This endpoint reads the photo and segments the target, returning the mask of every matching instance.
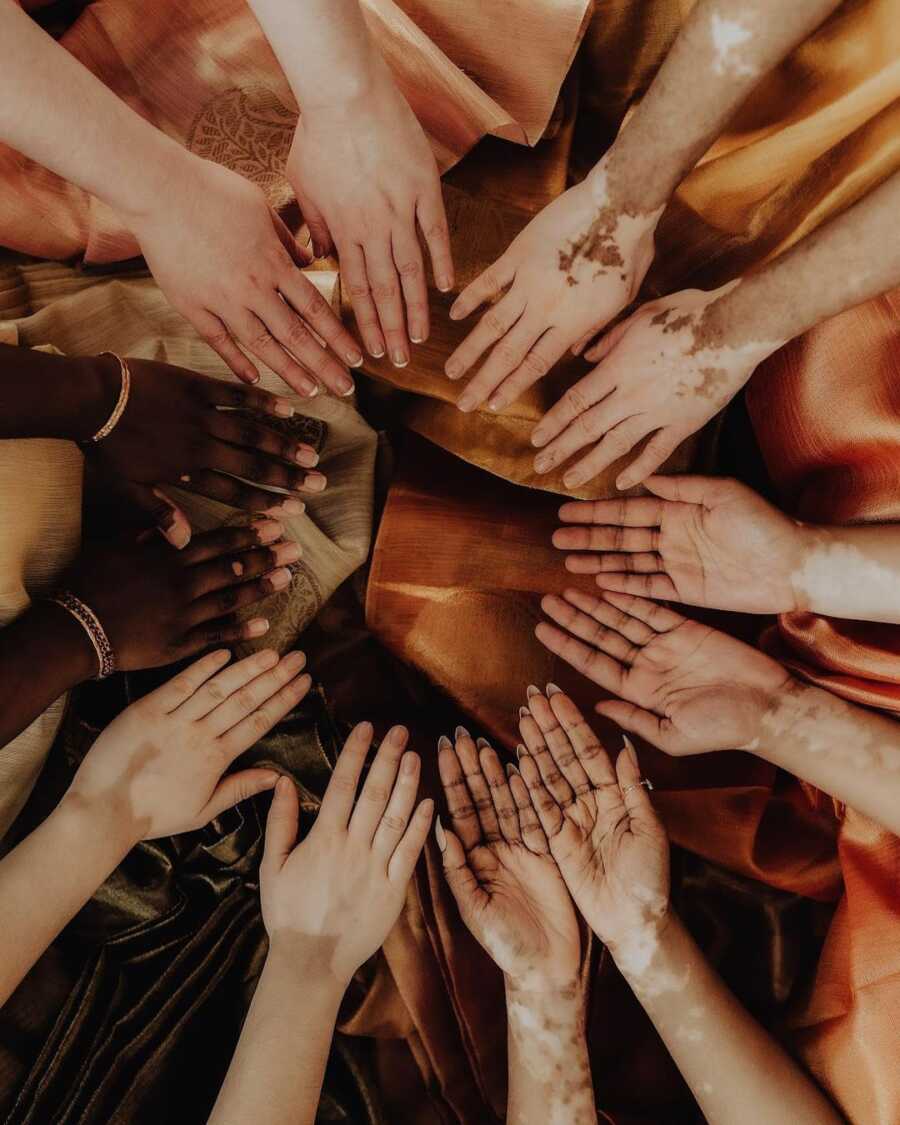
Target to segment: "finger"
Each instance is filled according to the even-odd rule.
[[[401,885],[406,885],[411,878],[431,827],[434,811],[434,801],[428,797],[419,804],[403,836],[397,845],[390,859],[387,872],[390,880]]]
[[[377,826],[372,843],[372,851],[382,857],[386,868],[394,851],[405,832],[416,800],[420,773],[420,760],[417,754],[412,751],[408,751],[401,756],[397,777],[386,808]]]
[[[659,548],[660,533],[658,528],[627,528],[620,526],[597,526],[579,527],[559,528],[553,535],[553,545],[558,548],[568,550],[582,550],[612,552],[657,552]]]
[[[189,568],[186,578],[185,590],[192,601],[224,588],[237,585],[295,563],[302,556],[302,550],[298,544],[291,542],[280,542],[272,546],[226,556]]]
[[[201,337],[239,379],[249,384],[258,383],[260,376],[258,370],[235,341],[225,324],[215,315],[205,310],[194,314],[189,319]]]
[[[562,809],[546,787],[537,764],[529,754],[520,756],[519,767],[521,776],[527,788],[530,800],[539,820],[542,829],[551,848],[555,837],[562,831],[565,819]]]
[[[354,391],[354,383],[345,366],[326,348],[321,345],[295,311],[274,290],[264,296],[255,311],[258,317],[281,347],[285,355],[291,356],[298,362],[284,371],[273,368],[290,383],[289,374],[297,367],[307,381],[310,375],[339,396],[346,397]],[[328,316],[336,321],[335,315],[326,301],[309,282],[304,282],[311,292],[306,293],[305,308],[327,310]],[[290,287],[288,279],[282,279],[282,283]]]
[[[629,320],[624,320],[600,337],[594,346],[585,352],[584,358],[590,363],[599,363],[608,356],[621,339],[629,325]]]
[[[237,479],[211,470],[202,469],[191,471],[189,480],[181,483],[181,487],[190,487],[191,492],[214,499],[230,507],[249,512],[259,512],[273,516],[301,515],[305,510],[305,503],[297,498],[255,487]]]
[[[630,703],[622,700],[609,700],[594,705],[597,713],[609,719],[622,729],[635,734],[663,750],[670,749],[670,729],[668,721]]]
[[[649,574],[607,573],[605,567],[601,567],[595,578],[597,585],[605,592],[616,592],[642,596],[649,598],[664,600],[679,600],[678,591],[667,574]]]
[[[557,690],[549,698],[549,703],[555,717],[562,727],[577,762],[590,786],[598,790],[615,784],[616,778],[612,765],[606,752],[596,735],[572,700],[565,694]]]
[[[429,334],[429,312],[424,263],[415,227],[415,220],[413,215],[409,226],[395,228],[391,235],[392,255],[399,276],[406,309],[406,321],[411,342],[420,343],[425,341]]]
[[[338,758],[319,810],[318,820],[334,828],[345,829],[353,808],[360,774],[372,742],[374,732],[371,722],[364,722],[357,725],[351,732]]]
[[[571,348],[571,354],[576,357],[581,355],[596,336],[596,330],[592,329],[591,331],[580,338]]]
[[[274,770],[254,768],[240,771],[229,775],[221,780],[214,791],[209,801],[200,814],[200,824],[206,824],[241,802],[275,787],[279,776]]]
[[[542,715],[547,726],[558,726],[548,706],[543,710],[538,700],[546,705],[546,701],[534,687],[528,687],[528,707],[520,710],[519,729],[528,753],[538,766],[543,781],[557,803],[564,809],[570,806],[575,800],[575,795],[572,787],[557,764],[547,744],[544,732],[532,710],[537,709]],[[551,721],[547,723],[547,712],[549,712]]]
[[[655,602],[640,597],[611,593],[605,593],[605,600],[628,615],[642,621],[656,632],[661,633],[669,632],[685,623],[687,619],[681,615]]]
[[[158,705],[162,712],[168,714],[182,706],[212,677],[231,659],[231,653],[225,649],[220,649],[204,656],[149,695],[147,699],[153,701],[154,706]]]
[[[542,622],[536,627],[535,634],[538,640],[549,650],[599,685],[612,692],[617,692],[621,686],[623,677],[623,668],[618,662],[574,637],[569,633],[555,626]]]
[[[582,612],[588,614],[598,622],[608,627],[624,637],[634,646],[644,646],[656,635],[654,630],[642,621],[626,613],[610,603],[603,597],[595,597],[575,589],[567,589],[564,593],[565,600]]]
[[[463,728],[456,728],[456,751],[479,821],[483,838],[485,843],[496,843],[502,838],[499,824],[486,780],[482,772],[478,752],[480,748]]]
[[[190,630],[173,652],[173,658],[178,659],[188,658],[207,648],[229,645],[243,640],[257,639],[265,635],[271,625],[266,617],[255,617],[246,621],[240,621],[234,614],[204,623]]]
[[[317,258],[327,257],[334,249],[334,244],[326,221],[323,214],[305,194],[298,194],[298,201],[304,221],[309,231],[313,255]]]
[[[287,269],[279,280],[279,289],[287,305],[317,334],[340,360],[355,368],[362,364],[363,356],[359,346],[326,299],[303,273],[295,269]],[[339,395],[348,396],[353,390],[353,381],[342,365],[325,352],[322,356],[319,342],[310,337],[311,342],[320,352],[318,359],[304,343],[304,353],[300,354],[289,344],[290,348],[301,362],[320,377],[322,381]],[[286,325],[286,331],[297,333],[297,327]]]
[[[220,407],[254,412],[280,418],[289,418],[294,416],[295,408],[287,398],[276,395],[257,387],[246,387],[216,379],[210,378],[203,383],[203,399],[205,404],[211,407]],[[218,417],[231,417],[227,409],[217,413]]]
[[[574,800],[587,794],[593,785],[577,754],[568,729],[562,724],[554,702],[557,696],[565,699],[557,685],[547,685],[547,696],[540,693],[529,696],[529,709],[541,732],[557,770],[561,772],[569,786]],[[545,782],[549,786],[548,777],[541,772]]]
[[[256,743],[297,706],[307,694],[312,684],[311,677],[307,674],[303,674],[288,683],[218,740],[223,753],[229,760],[233,760]]]
[[[238,527],[227,527],[202,533],[194,537],[189,547],[182,552],[181,559],[184,565],[188,567],[224,556],[234,554],[263,545],[270,545],[282,537],[284,529],[282,524],[275,520],[263,519]]]
[[[300,244],[280,217],[272,210],[271,215],[274,230],[294,265],[298,267],[308,266],[313,260],[313,255],[310,249]]]
[[[485,352],[503,338],[518,321],[524,310],[524,297],[511,291],[486,311],[477,324],[451,355],[445,365],[445,373],[451,380],[457,380],[466,374],[479,360]]]
[[[180,706],[180,715],[189,721],[199,721],[208,715],[225,700],[258,676],[274,667],[280,658],[274,650],[264,649],[228,666],[198,689]]]
[[[616,368],[611,365],[607,368],[598,368],[590,372],[571,387],[545,415],[533,432],[531,438],[532,445],[541,448],[548,446],[552,440],[565,432],[574,422],[607,397],[616,388],[619,374]]]
[[[361,336],[368,351],[375,359],[385,356],[385,344],[380,325],[377,311],[371,292],[364,254],[361,245],[344,245],[341,250],[341,265],[343,284],[350,299]]]
[[[602,439],[599,444],[565,473],[563,480],[566,487],[573,488],[579,487],[603,472],[615,462],[630,453],[634,446],[646,436],[648,428],[652,428],[643,415],[628,418],[613,427]]]
[[[495,751],[486,743],[481,746],[479,756],[482,772],[487,782],[494,809],[503,837],[508,841],[521,841],[521,834],[517,809],[508,785],[506,774]]]
[[[233,327],[239,341],[244,347],[277,374],[301,396],[310,397],[317,393],[318,387],[316,382],[276,339],[266,321],[256,314],[254,310],[245,309],[235,323]],[[271,296],[272,302],[278,299],[273,289]]]
[[[212,412],[207,424],[208,432],[220,441],[230,445],[256,451],[261,455],[267,455],[293,465],[299,465],[305,469],[313,468],[318,464],[319,455],[312,446],[287,436],[268,426],[260,424],[242,413],[217,411]],[[209,467],[216,468],[220,466],[211,463]]]
[[[349,833],[365,844],[370,845],[391,797],[400,763],[409,738],[408,730],[400,725],[389,730],[379,747],[362,789],[349,823]]]
[[[516,369],[500,384],[488,403],[489,410],[500,411],[517,401],[525,391],[546,375],[560,359],[566,350],[564,338],[556,328],[546,331],[532,347]]]
[[[645,487],[658,496],[669,501],[708,506],[721,498],[723,492],[732,495],[735,491],[736,482],[727,478],[717,478],[694,475],[653,475],[643,482]]]
[[[296,786],[288,776],[281,776],[277,781],[266,822],[264,851],[261,866],[276,872],[281,870],[293,850],[297,839],[299,820],[299,798]]]
[[[446,736],[442,736],[438,744],[438,763],[441,782],[453,827],[467,852],[483,841],[480,823],[455,747]]]
[[[515,273],[511,255],[507,253],[475,279],[464,289],[451,307],[449,315],[452,320],[464,319],[484,303],[495,301],[507,286],[512,283]]]
[[[267,455],[221,442],[210,443],[203,467],[244,479],[258,485],[290,491],[323,491],[325,478],[319,471],[309,472],[296,466],[290,466]]]
[[[641,483],[658,469],[676,450],[683,439],[672,427],[664,427],[655,433],[638,456],[617,478],[616,485],[621,491],[631,488]]]
[[[616,772],[624,803],[632,823],[632,830],[636,826],[647,831],[665,835],[663,827],[656,813],[651,800],[648,787],[641,783],[643,780],[635,747],[626,735],[623,746],[616,761]]]
[[[435,828],[436,837],[441,854],[445,878],[456,902],[462,919],[471,930],[470,921],[479,909],[488,902],[488,896],[469,866],[466,857],[466,853],[460,840],[452,831],[444,829],[438,816]]]
[[[480,370],[466,387],[457,404],[460,410],[467,412],[475,409],[485,401],[511,373],[521,365],[540,337],[542,329],[536,318],[529,316],[527,310],[516,323],[496,344]]]
[[[612,396],[590,407],[581,414],[536,457],[534,462],[536,471],[544,473],[563,463],[580,450],[597,442],[612,427],[616,426],[622,419],[624,407],[619,396]]]
[[[226,684],[221,682],[225,675],[216,678],[205,690],[228,691],[219,704],[213,706],[206,716],[204,723],[218,738],[236,726],[274,696],[286,685],[292,682],[306,666],[306,655],[301,652],[291,652],[279,660],[272,663],[271,659],[254,664],[256,657],[250,657],[240,663],[251,665],[241,683],[236,675]]]
[[[171,546],[178,550],[183,550],[190,542],[192,531],[190,523],[182,509],[176,505],[162,489],[127,481],[120,481],[118,488],[126,502],[143,514],[143,519],[148,526],[155,526]]]
[[[534,854],[549,854],[549,846],[546,836],[531,801],[527,787],[516,767],[509,764],[507,768],[508,781],[511,794],[517,808],[519,822],[523,843]]]
[[[562,504],[558,514],[563,523],[605,525],[622,527],[657,528],[661,526],[665,506],[656,499],[651,497],[623,498],[594,501],[573,501]]]
[[[389,357],[394,366],[404,368],[409,362],[409,347],[401,294],[401,288],[389,242],[377,243],[372,242],[363,247],[369,284]]]
[[[430,256],[435,284],[439,291],[448,292],[453,288],[455,275],[448,225],[439,181],[436,177],[433,187],[425,191],[418,201],[417,212],[418,221],[423,233]]]
[[[294,578],[288,567],[281,567],[259,578],[250,581],[220,589],[197,599],[190,603],[185,615],[188,624],[191,628],[195,628],[215,619],[229,616],[239,610],[257,603],[277,592],[286,589]]]
[[[613,659],[617,664],[629,666],[640,652],[640,646],[630,642],[615,630],[594,618],[589,611],[580,609],[568,599],[549,594],[542,602],[543,610],[573,636],[584,642],[591,648]],[[592,603],[597,599],[584,599]]]

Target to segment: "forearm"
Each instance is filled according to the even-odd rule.
[[[325,1070],[344,986],[334,980],[317,957],[305,945],[282,946],[275,942],[270,951],[224,1083],[210,1119],[210,1125],[312,1125],[315,1118]]]
[[[846,527],[801,527],[799,563],[790,576],[797,610],[861,621],[900,623],[900,523]]]
[[[4,747],[65,692],[97,674],[97,657],[84,630],[64,608],[40,601],[0,631],[0,756]]]
[[[664,206],[681,180],[723,130],[730,116],[755,86],[794,46],[808,36],[838,4],[838,0],[807,0],[799,4],[785,5],[782,0],[698,0],[644,98],[601,163],[605,168],[610,201],[615,205],[619,197],[635,211],[645,213]]]
[[[250,5],[279,61],[303,113],[308,113],[324,106],[365,95],[384,65],[379,52],[371,40],[358,0],[250,0]]]
[[[135,842],[124,833],[107,808],[67,796],[44,822],[0,862],[0,908],[4,921],[2,929],[2,956],[0,960],[0,1006],[4,1003],[36,961],[63,928],[119,864]]]
[[[521,990],[507,983],[507,998],[509,1070],[508,1125],[545,1125],[558,1122],[568,1125],[596,1125],[597,1117],[585,1032],[584,997],[580,987],[549,993]]]
[[[12,0],[0,0],[0,42],[4,46],[0,80],[0,140],[66,179],[102,199],[125,217],[163,196],[174,164],[191,157],[177,144],[142,118],[47,34]]]
[[[789,341],[822,321],[900,284],[900,241],[895,236],[896,216],[900,211],[900,176],[897,172],[846,211],[818,229],[762,269],[739,281],[707,314],[708,333],[738,346],[752,339]]]
[[[710,1125],[755,1125],[763,1120],[769,1125],[835,1125],[842,1120],[822,1092],[784,1049],[745,1011],[716,974],[677,917],[671,914],[661,929],[635,942],[630,948],[613,951],[617,963],[662,1038]]]
[[[879,823],[900,836],[900,724],[897,720],[847,702],[821,689],[794,679],[773,699],[762,719],[759,738],[746,748],[774,764],[790,772]]]
[[[0,344],[0,439],[42,437],[83,441],[89,439],[108,418],[117,400],[120,384],[119,362],[113,357],[68,357],[33,349]]]

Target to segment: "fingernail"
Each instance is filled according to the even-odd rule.
[[[346,356],[348,364],[353,368],[358,368],[362,366],[364,359],[362,352],[358,351],[350,351]]]
[[[623,735],[623,749],[627,752],[632,763],[638,769],[639,763],[637,753],[633,744],[627,735]]]
[[[446,849],[447,844],[446,837],[439,814],[435,821],[435,833],[436,841],[440,851],[443,853]]]
[[[482,737],[477,738],[476,746],[480,749],[491,749],[490,744],[487,740]]]
[[[286,796],[289,791],[291,783],[286,776],[281,775],[275,785],[275,791],[277,796],[282,797]]]
[[[562,694],[562,690],[558,686],[553,683],[548,683],[546,689],[546,694],[549,698],[556,694]]]
[[[306,511],[306,505],[301,501],[292,498],[288,498],[271,508],[266,510],[264,514],[269,515],[299,515]]]
[[[540,447],[545,444],[548,439],[546,432],[541,430],[539,427],[532,433],[531,442],[535,447]]]
[[[458,409],[462,412],[467,413],[472,411],[476,405],[474,399],[468,396],[464,395],[457,402]]]
[[[351,397],[355,391],[356,387],[355,383],[351,383],[346,388],[340,392],[340,397]]]
[[[325,475],[319,472],[313,472],[306,475],[304,485],[306,489],[315,492],[320,492],[325,489],[327,482]]]
[[[418,764],[418,756],[413,752],[408,752],[403,755],[401,763],[400,773],[410,775],[414,773]]]
[[[242,563],[236,560],[231,563],[232,572],[239,578],[244,572],[244,567]]]
[[[518,744],[516,748],[516,753],[517,761],[520,760],[523,755],[527,753],[526,747],[522,744]]]
[[[248,622],[245,628],[245,635],[248,637],[256,637],[264,635],[269,629],[270,625],[269,621],[264,618],[255,618]]]
[[[299,560],[302,555],[302,549],[298,543],[290,542],[279,543],[272,552],[276,565],[281,566],[286,566]]]
[[[580,474],[576,473],[571,473],[564,476],[563,481],[565,487],[570,488],[578,487],[577,486],[582,483]]]
[[[530,699],[540,695],[541,693],[537,687],[533,685],[528,685],[527,690],[527,697]]]
[[[438,741],[438,747],[439,751],[442,750],[453,749],[452,744],[450,740],[446,735],[441,735]]]
[[[271,544],[281,537],[283,533],[283,528],[281,524],[274,520],[264,520],[262,521],[254,521],[251,525],[256,534],[257,540],[260,544],[265,545]]]
[[[409,364],[409,358],[405,351],[400,349],[395,349],[392,356],[392,361],[395,367],[402,368]]]
[[[519,719],[532,716],[531,715],[530,709],[522,705],[519,709]]]
[[[455,379],[461,372],[460,365],[456,362],[452,360],[448,360],[444,369],[448,378]]]
[[[622,476],[618,478],[616,482],[616,488],[620,491],[624,491],[631,487],[633,482],[632,482],[631,478]]]
[[[180,525],[167,533],[167,536],[172,546],[179,550],[184,549],[190,541],[191,535],[190,529]]]
[[[453,283],[452,278],[446,275],[442,275],[436,280],[436,284],[439,291],[444,293],[449,292],[452,288]]]
[[[491,411],[496,413],[500,410],[502,406],[502,402],[499,400],[493,400],[493,399],[488,402],[488,407]]]
[[[425,336],[415,335],[411,335],[410,339],[413,344],[421,344],[425,342],[426,338]]]
[[[381,358],[385,356],[385,351],[382,346],[372,347],[370,344],[369,349],[370,354],[375,358]]]
[[[550,470],[553,466],[553,460],[552,456],[540,456],[535,459],[534,464],[535,471],[542,474]]]
[[[290,583],[292,575],[290,571],[286,568],[281,568],[271,572],[266,576],[268,583],[273,590],[279,590],[283,589]]]
[[[293,405],[285,399],[279,397],[274,404],[274,414],[284,417],[292,417],[295,412]]]
[[[282,662],[286,671],[290,672],[299,671],[305,665],[306,657],[304,653],[300,651],[294,651],[285,656]]]
[[[318,464],[319,456],[317,452],[310,447],[301,445],[297,450],[295,454],[295,461],[303,467],[311,468]]]
[[[520,772],[517,768],[513,763],[506,763],[505,770],[508,777],[515,775],[521,776]]]
[[[317,396],[319,392],[319,385],[317,384],[308,385],[304,387],[301,393],[308,398],[312,398]]]
[[[469,731],[465,727],[458,725],[455,731],[455,738],[458,740],[462,738],[471,738]]]

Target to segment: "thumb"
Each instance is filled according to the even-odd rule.
[[[263,863],[279,871],[291,853],[296,843],[299,818],[299,800],[295,783],[288,777],[282,775],[277,781],[273,798],[267,817]]]
[[[242,801],[273,788],[278,780],[278,774],[272,769],[252,768],[230,774],[221,780],[213,793],[202,814],[205,824]]]
[[[482,896],[486,898],[486,894],[479,884],[467,862],[464,850],[459,839],[454,832],[444,829],[439,815],[435,822],[435,836],[441,853],[445,877],[464,921],[469,925],[468,921]]]
[[[313,259],[312,254],[308,248],[299,244],[285,223],[274,211],[272,217],[274,228],[282,244],[287,251],[295,265],[300,268],[310,265]]]
[[[327,223],[323,215],[311,200],[305,196],[298,198],[302,213],[310,234],[314,256],[318,258],[325,257],[334,249],[333,242]]]
[[[585,353],[584,357],[588,362],[598,363],[608,355],[620,341],[625,332],[629,321],[625,319],[600,338],[598,342]]]
[[[123,482],[122,491],[127,502],[143,516],[143,521],[147,526],[156,527],[166,540],[175,548],[181,550],[189,544],[192,532],[190,523],[182,510],[162,489],[133,482]]]

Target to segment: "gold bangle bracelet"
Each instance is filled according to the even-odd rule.
[[[62,591],[51,596],[47,600],[65,609],[82,627],[87,634],[97,656],[98,662],[98,670],[97,679],[104,679],[115,671],[115,655],[106,633],[96,615],[83,601],[69,591]]]
[[[131,375],[127,360],[113,352],[102,352],[101,355],[109,355],[116,359],[120,365],[121,383],[119,396],[114,408],[105,424],[89,439],[88,443],[99,443],[110,435],[120,421],[129,400],[131,381]]]

